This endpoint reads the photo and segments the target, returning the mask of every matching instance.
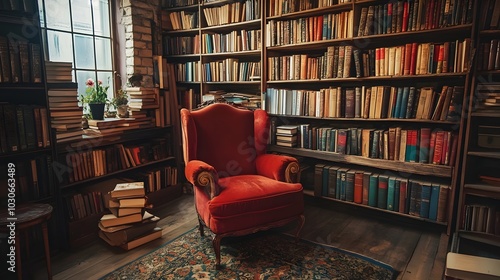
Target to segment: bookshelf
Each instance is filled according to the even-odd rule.
[[[193,109],[197,108],[199,104],[213,100],[213,92],[236,93],[250,94],[260,100],[261,86],[260,74],[262,67],[261,63],[262,51],[261,47],[262,33],[261,18],[262,8],[260,0],[244,0],[240,1],[212,1],[208,2],[188,1],[166,1],[162,6],[163,54],[169,63],[173,63],[175,67],[178,99],[182,107]]]
[[[3,171],[0,177],[1,185],[6,187],[0,193],[0,204],[3,210],[10,208],[18,215],[16,211],[28,203],[37,203],[50,204],[55,210],[57,207],[57,192],[52,170],[54,156],[53,149],[53,136],[50,128],[48,115],[47,84],[45,73],[45,64],[43,58],[41,30],[38,15],[38,2],[33,0],[23,1],[4,1],[0,8],[0,77],[0,167]],[[15,244],[21,248],[20,255],[16,259],[21,259],[26,262],[32,261],[45,256],[43,244],[42,230],[39,226],[28,230],[18,238],[21,244]],[[59,246],[57,226],[58,217],[55,211],[48,223],[49,240],[52,246],[50,251],[55,252]],[[7,251],[9,246],[5,234],[0,242],[2,251]]]
[[[465,109],[468,121],[466,127],[461,174],[459,184],[459,193],[457,203],[457,217],[454,237],[451,250],[455,252],[499,259],[498,250],[500,243],[500,185],[498,175],[499,157],[500,147],[497,141],[499,133],[497,129],[500,115],[499,107],[495,106],[495,100],[500,94],[500,56],[498,48],[498,39],[500,35],[498,16],[495,12],[500,6],[500,1],[481,1],[477,9],[477,15],[480,19],[474,29],[477,43],[477,49],[474,64],[474,71],[470,95]],[[471,246],[477,250],[470,251]]]
[[[170,13],[183,11],[199,13],[198,28],[188,29],[186,33],[164,30],[163,37],[190,36],[192,45],[199,52],[182,54],[163,52],[169,61],[180,62],[177,84],[199,95],[206,95],[210,90],[243,85],[255,84],[262,96],[262,106],[272,117],[272,130],[281,125],[297,125],[302,136],[310,136],[293,147],[278,146],[275,139],[269,146],[269,151],[297,156],[308,166],[305,172],[314,173],[317,164],[321,164],[391,177],[415,187],[418,192],[413,195],[408,193],[408,204],[413,199],[416,207],[421,207],[421,185],[425,192],[424,203],[427,203],[428,187],[441,191],[439,195],[431,193],[434,204],[440,198],[439,219],[427,217],[428,212],[407,209],[402,212],[345,200],[314,189],[315,179],[306,185],[305,194],[316,196],[341,204],[345,203],[360,207],[438,226],[449,235],[454,231],[457,194],[462,196],[462,157],[478,158],[495,157],[489,150],[462,151],[461,147],[470,145],[469,119],[484,119],[499,116],[498,112],[491,111],[467,110],[473,95],[471,88],[479,75],[499,78],[499,69],[486,69],[475,70],[472,58],[478,59],[477,43],[489,44],[498,38],[498,30],[478,30],[478,1],[467,0],[405,1],[295,1],[274,0],[261,2],[261,17],[257,20],[210,26],[205,17],[205,10],[239,1],[214,1],[197,3],[181,1],[171,1],[163,7],[165,17]],[[250,61],[261,62],[260,81],[207,81],[204,76],[206,64],[246,56]],[[207,54],[206,38],[224,37],[237,28],[261,30],[261,49],[242,51],[215,51]],[[347,131],[347,145],[338,151],[336,143],[322,143],[318,140],[336,138],[340,130]],[[397,135],[402,131],[411,135],[411,144],[401,142]],[[380,145],[375,146],[370,132],[363,137],[363,130],[376,131]],[[406,150],[409,146],[412,156],[406,159]],[[362,145],[368,145],[368,154],[363,153]],[[192,75],[185,75],[184,70],[190,68]],[[475,188],[477,192],[485,192],[484,188]],[[482,40],[476,41],[476,34],[480,34]],[[478,182],[470,182],[468,189],[472,186]],[[352,142],[356,149],[349,149]],[[377,153],[370,154],[377,147]]]

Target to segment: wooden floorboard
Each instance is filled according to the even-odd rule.
[[[444,262],[447,249],[447,240],[441,236],[438,232],[427,230],[423,227],[413,227],[383,220],[341,209],[333,202],[314,199],[306,199],[305,213],[306,221],[301,234],[301,238],[320,243],[337,247],[369,257],[392,266],[398,273],[397,279],[438,279],[444,268]],[[96,240],[84,248],[80,248],[58,253],[52,257],[52,269],[55,279],[97,279],[155,249],[198,225],[192,195],[184,195],[160,208],[151,211],[161,218],[158,225],[164,229],[162,238],[149,243],[127,252],[117,248],[111,247],[101,240]],[[35,279],[46,279],[45,266],[44,261],[35,265]],[[293,232],[294,224],[278,229],[285,232]]]

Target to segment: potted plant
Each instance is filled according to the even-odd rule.
[[[117,113],[118,117],[123,118],[129,117],[128,116],[128,98],[127,93],[124,89],[119,89],[116,94],[112,101],[112,103],[115,107],[117,109]]]
[[[86,82],[87,89],[86,87],[85,95],[81,95],[81,101],[84,105],[84,106],[88,105],[92,119],[100,120],[104,119],[104,111],[106,103],[109,102],[107,95],[107,91],[110,86],[103,86],[102,81],[99,80],[96,84],[93,79],[89,78]]]

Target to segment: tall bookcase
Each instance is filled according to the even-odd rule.
[[[262,28],[262,8],[260,0],[220,1],[210,1],[200,2],[188,0],[184,1],[166,1],[162,7],[163,27],[163,54],[169,62],[175,64],[176,77],[179,99],[181,106],[192,109],[204,101],[209,100],[222,91],[226,93],[237,92],[260,97],[261,90]]]
[[[196,21],[186,30],[163,31],[164,54],[169,61],[179,62],[178,83],[194,89],[196,94],[203,95],[226,86],[241,85],[249,91],[251,82],[213,82],[206,79],[206,63],[241,55],[249,60],[255,55],[255,61],[260,58],[261,70],[258,88],[262,94],[262,107],[272,115],[272,130],[281,125],[296,125],[298,131],[297,142],[278,145],[275,138],[269,146],[268,151],[294,155],[304,160],[304,165],[310,165],[314,179],[304,187],[306,195],[317,196],[350,207],[359,207],[375,214],[437,227],[450,234],[452,230],[457,187],[460,182],[461,150],[466,135],[464,127],[468,120],[464,105],[471,95],[470,87],[473,74],[471,63],[475,48],[474,33],[477,0],[457,0],[381,1],[376,0],[298,1],[273,0],[262,2],[260,20],[209,26],[205,11],[212,7],[220,7],[239,1],[169,1],[164,7],[165,22],[176,28],[175,17],[188,14],[187,22]],[[207,38],[223,37],[237,28],[242,29],[260,30],[260,51],[247,51],[207,53]],[[179,37],[188,37],[184,43]]]
[[[499,130],[500,112],[496,99],[500,99],[500,53],[498,47],[498,39],[500,35],[499,17],[500,1],[481,1],[478,10],[479,21],[476,26],[475,33],[477,43],[473,79],[466,109],[468,122],[466,128],[463,157],[463,163],[459,185],[459,197],[457,205],[457,223],[451,251],[461,253],[478,255],[486,257],[500,258],[498,251],[500,244],[500,179],[498,175],[500,160]]]
[[[56,208],[56,199],[57,195],[52,174],[53,154],[53,139],[50,129],[48,116],[47,87],[45,75],[40,24],[38,13],[37,0],[25,0],[23,1],[4,1],[0,8],[0,167],[2,171],[0,177],[2,188],[0,192],[0,203],[3,210],[9,209],[16,213],[16,209],[27,203],[47,203]],[[42,234],[41,227],[28,231],[21,239],[23,243],[20,257],[26,260],[44,256]],[[57,218],[55,210],[49,222],[50,245],[56,248],[58,243],[56,222]],[[2,241],[2,248],[9,243]]]

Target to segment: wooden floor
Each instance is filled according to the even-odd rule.
[[[374,217],[353,208],[321,199],[306,197],[306,208],[305,212],[306,220],[302,233],[302,238],[321,243],[331,245],[367,256],[390,265],[398,271],[397,279],[442,279],[448,239],[446,235],[441,235],[439,230],[429,228],[428,224],[418,225],[401,225],[401,221],[397,222],[385,221],[392,219],[394,215]],[[145,254],[160,245],[197,226],[196,216],[192,196],[184,195],[153,212],[162,218],[159,224],[163,229],[163,238],[144,245],[128,252],[109,246],[102,241],[98,240],[81,249],[57,253],[52,259],[52,268],[54,279],[96,279],[108,273]],[[45,263],[41,262],[35,266],[35,279],[46,279]],[[279,229],[283,231],[290,231],[292,226]]]

